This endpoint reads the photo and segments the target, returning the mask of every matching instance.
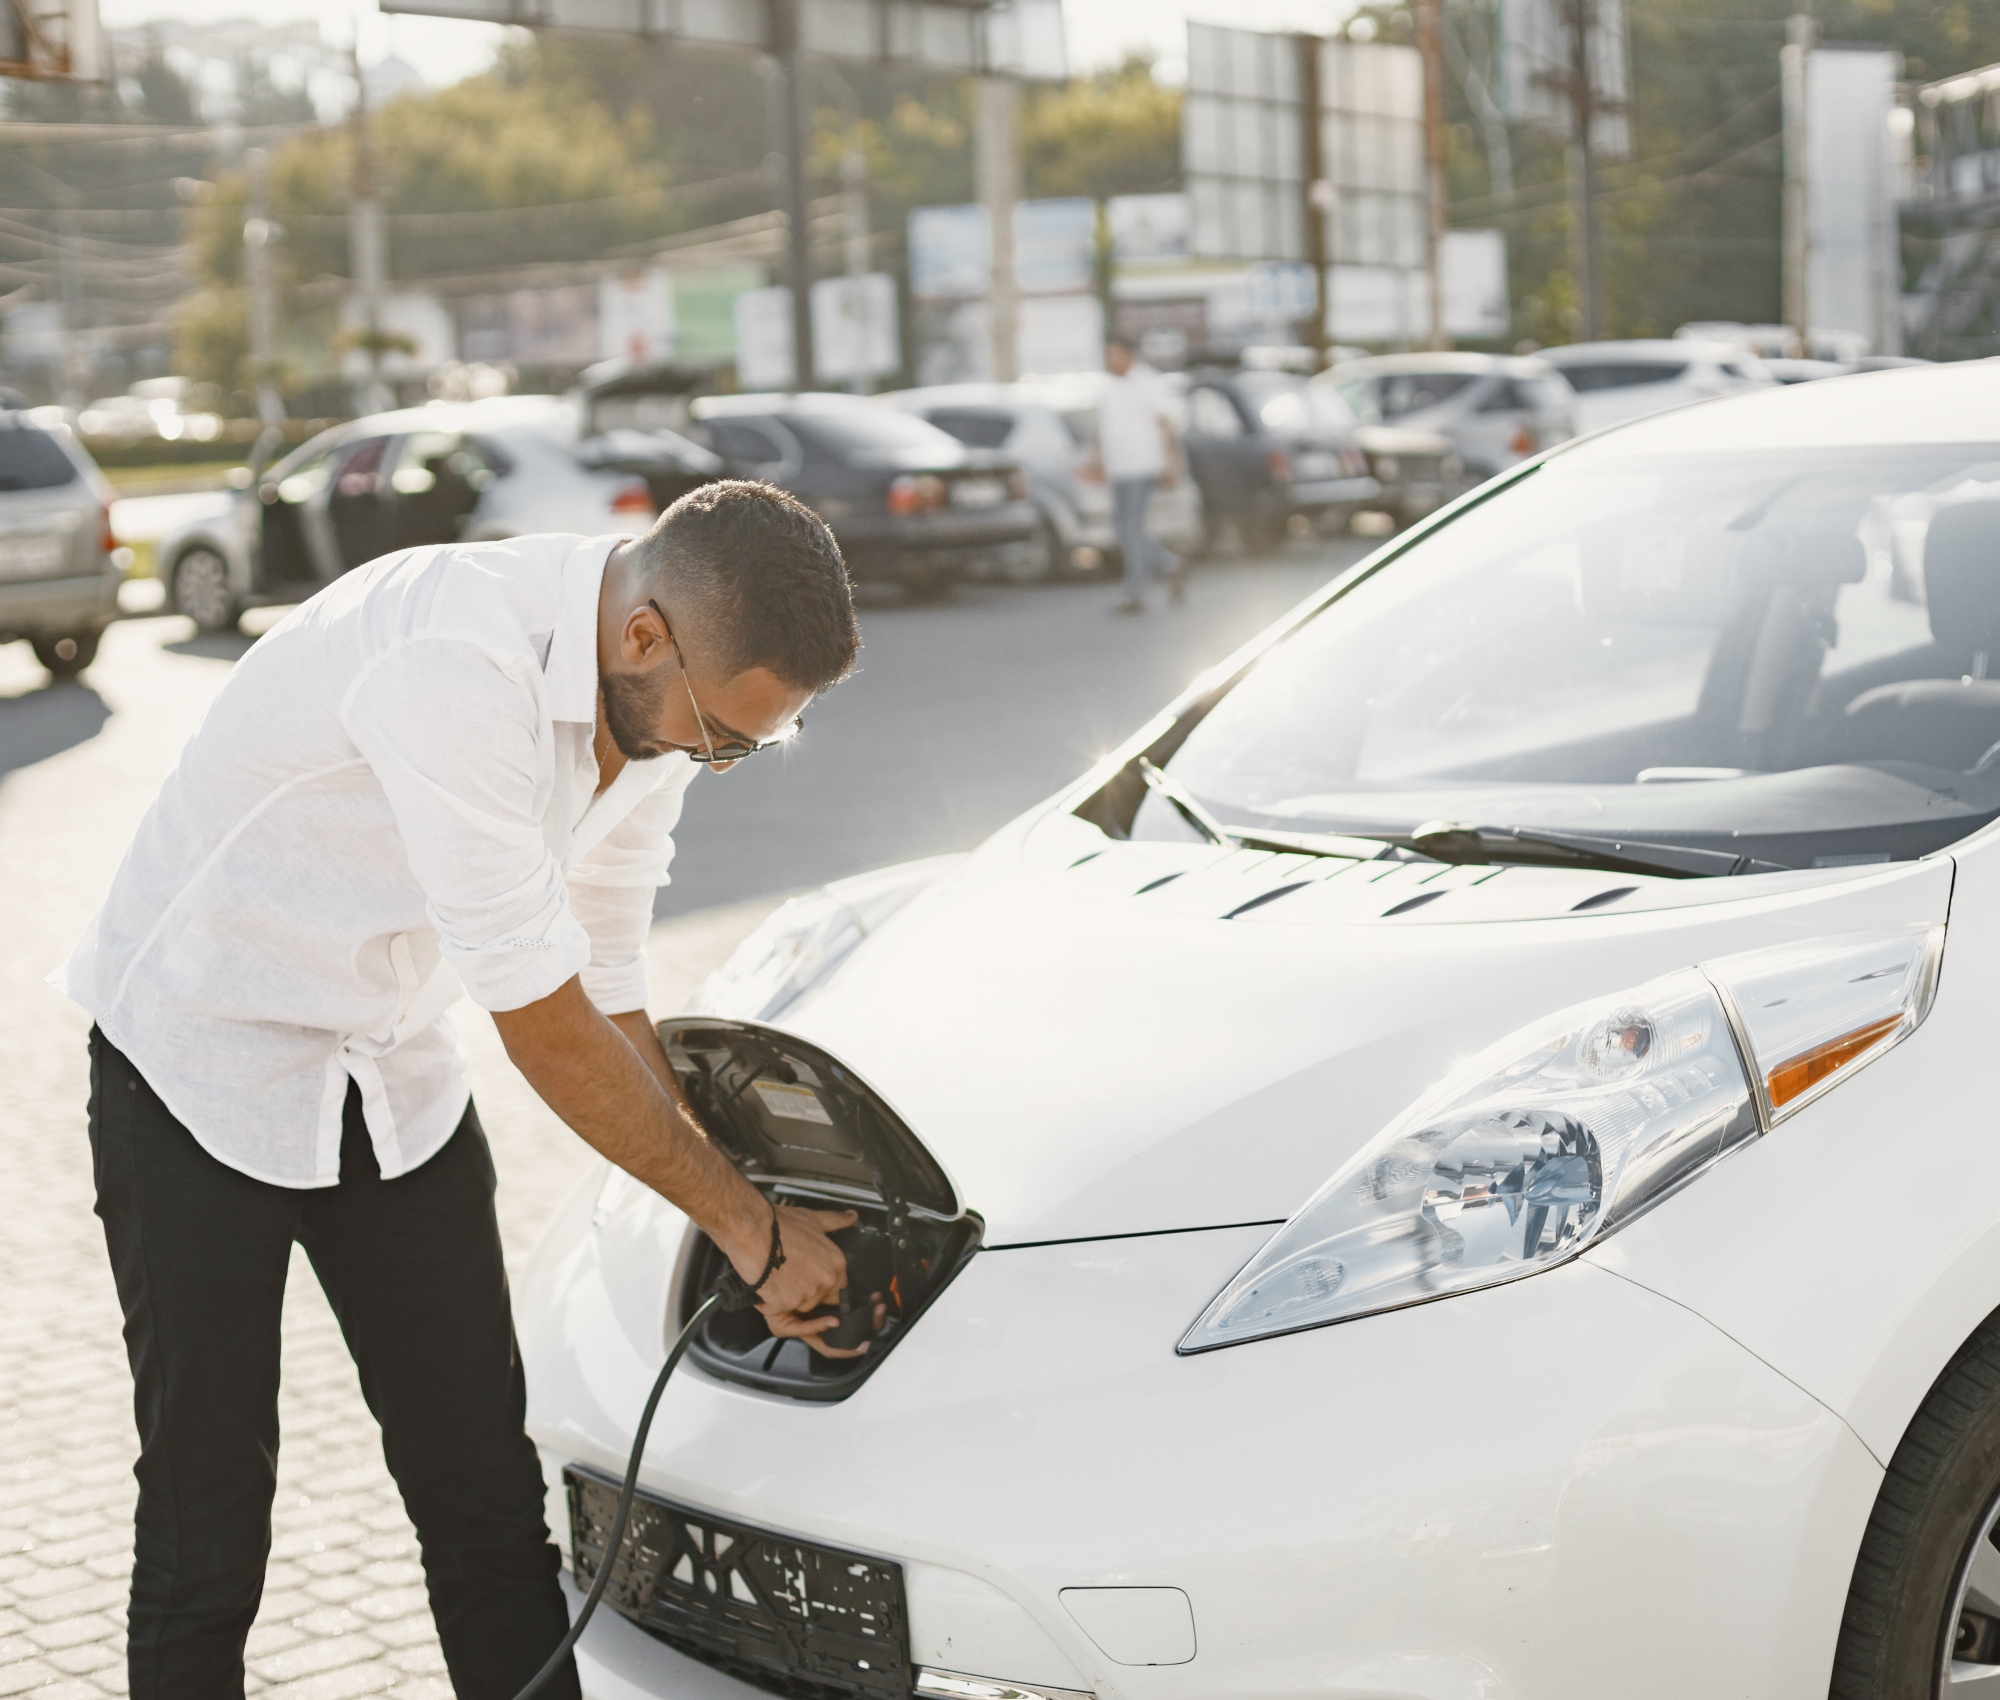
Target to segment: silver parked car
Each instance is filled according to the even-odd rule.
[[[886,395],[882,400],[926,419],[971,448],[1003,452],[1021,468],[1045,527],[1048,568],[1091,572],[1115,554],[1110,490],[1097,466],[1098,402],[1106,379],[1103,373],[1076,373],[1013,383],[974,383],[925,387]],[[1198,485],[1186,477],[1174,485],[1157,487],[1149,514],[1149,528],[1170,550],[1189,554],[1201,544],[1202,518]]]
[[[354,420],[324,432],[266,470],[253,487],[180,525],[158,540],[155,554],[173,606],[206,630],[231,629],[247,606],[300,601],[347,570],[392,550],[437,542],[489,540],[545,530],[598,533],[643,530],[657,513],[656,486],[678,488],[669,460],[694,484],[722,475],[722,463],[707,451],[670,433],[645,433],[645,453],[635,458],[616,437],[578,441],[578,407],[565,399],[531,396],[411,409]]]
[[[1585,433],[1706,398],[1771,385],[1775,380],[1758,357],[1733,343],[1680,337],[1572,344],[1542,350],[1541,357],[1562,374],[1578,396],[1578,430]]]
[[[104,628],[116,617],[120,570],[107,515],[114,494],[91,458],[66,428],[43,428],[19,411],[0,412],[0,641],[27,640],[41,664],[57,679],[73,678],[93,661]]]
[[[1332,385],[1366,426],[1433,432],[1450,438],[1466,475],[1482,480],[1577,434],[1577,396],[1560,374],[1542,359],[1454,352],[1399,354],[1345,361],[1315,381]]]

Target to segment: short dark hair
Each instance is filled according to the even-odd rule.
[[[635,548],[646,584],[697,630],[704,649],[730,677],[761,665],[795,688],[818,693],[850,672],[860,645],[850,580],[838,546],[825,521],[793,496],[765,483],[725,479],[700,486],[669,506]]]

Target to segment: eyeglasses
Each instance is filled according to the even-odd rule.
[[[795,715],[789,726],[776,737],[759,742],[732,741],[718,744],[714,741],[692,689],[683,653],[667,617],[656,601],[649,598],[648,605],[659,616],[673,646],[688,697],[704,742],[704,751],[684,750],[689,759],[707,765],[726,764],[736,762],[756,753],[787,743],[803,729],[803,715]]]

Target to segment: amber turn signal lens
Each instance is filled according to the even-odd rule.
[[[1809,1090],[1867,1051],[1901,1025],[1904,1018],[1899,1012],[1816,1047],[1774,1068],[1766,1077],[1770,1102],[1774,1110]]]

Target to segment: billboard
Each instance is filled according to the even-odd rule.
[[[1015,269],[1017,288],[1031,294],[1063,293],[1088,290],[1093,286],[1097,211],[1095,200],[1085,197],[1020,201],[1014,209]]]
[[[911,293],[917,300],[953,300],[985,295],[993,273],[989,209],[978,203],[914,208],[908,216],[908,246]],[[1013,211],[1016,288],[1030,294],[1063,293],[1093,288],[1096,202],[1086,197],[1020,201]]]
[[[1192,207],[1186,193],[1169,192],[1112,196],[1107,200],[1106,211],[1114,257],[1120,265],[1174,263],[1188,260],[1192,251]]]
[[[1060,80],[1068,74],[1061,0],[995,0],[991,5],[967,4],[962,0],[799,0],[799,42],[806,52],[859,61],[909,64],[946,72],[991,73]],[[380,0],[380,11],[442,16],[505,25],[604,32],[770,51],[775,47],[768,0]]]
[[[1192,23],[1188,25],[1188,84],[1183,106],[1183,160],[1192,207],[1193,249],[1198,257],[1299,260],[1305,258],[1303,84],[1298,37]]]
[[[1332,195],[1328,245],[1334,263],[1401,269],[1422,266],[1425,227],[1422,60],[1414,47],[1309,38],[1191,23],[1183,143],[1192,209],[1192,250],[1199,258],[1295,261],[1308,257],[1305,223],[1306,51],[1316,52],[1320,161]]]
[[[1813,329],[1851,332],[1866,338],[1875,353],[1900,353],[1900,289],[1899,225],[1894,193],[1891,122],[1901,55],[1889,48],[1835,47],[1813,50],[1806,61],[1808,312]]]
[[[1590,139],[1593,152],[1605,158],[1630,158],[1633,138],[1627,105],[1630,91],[1629,48],[1623,0],[1501,0],[1500,34],[1502,107],[1509,117],[1569,138],[1574,130],[1573,87],[1577,30],[1584,31],[1592,95],[1601,109],[1594,113]]]

